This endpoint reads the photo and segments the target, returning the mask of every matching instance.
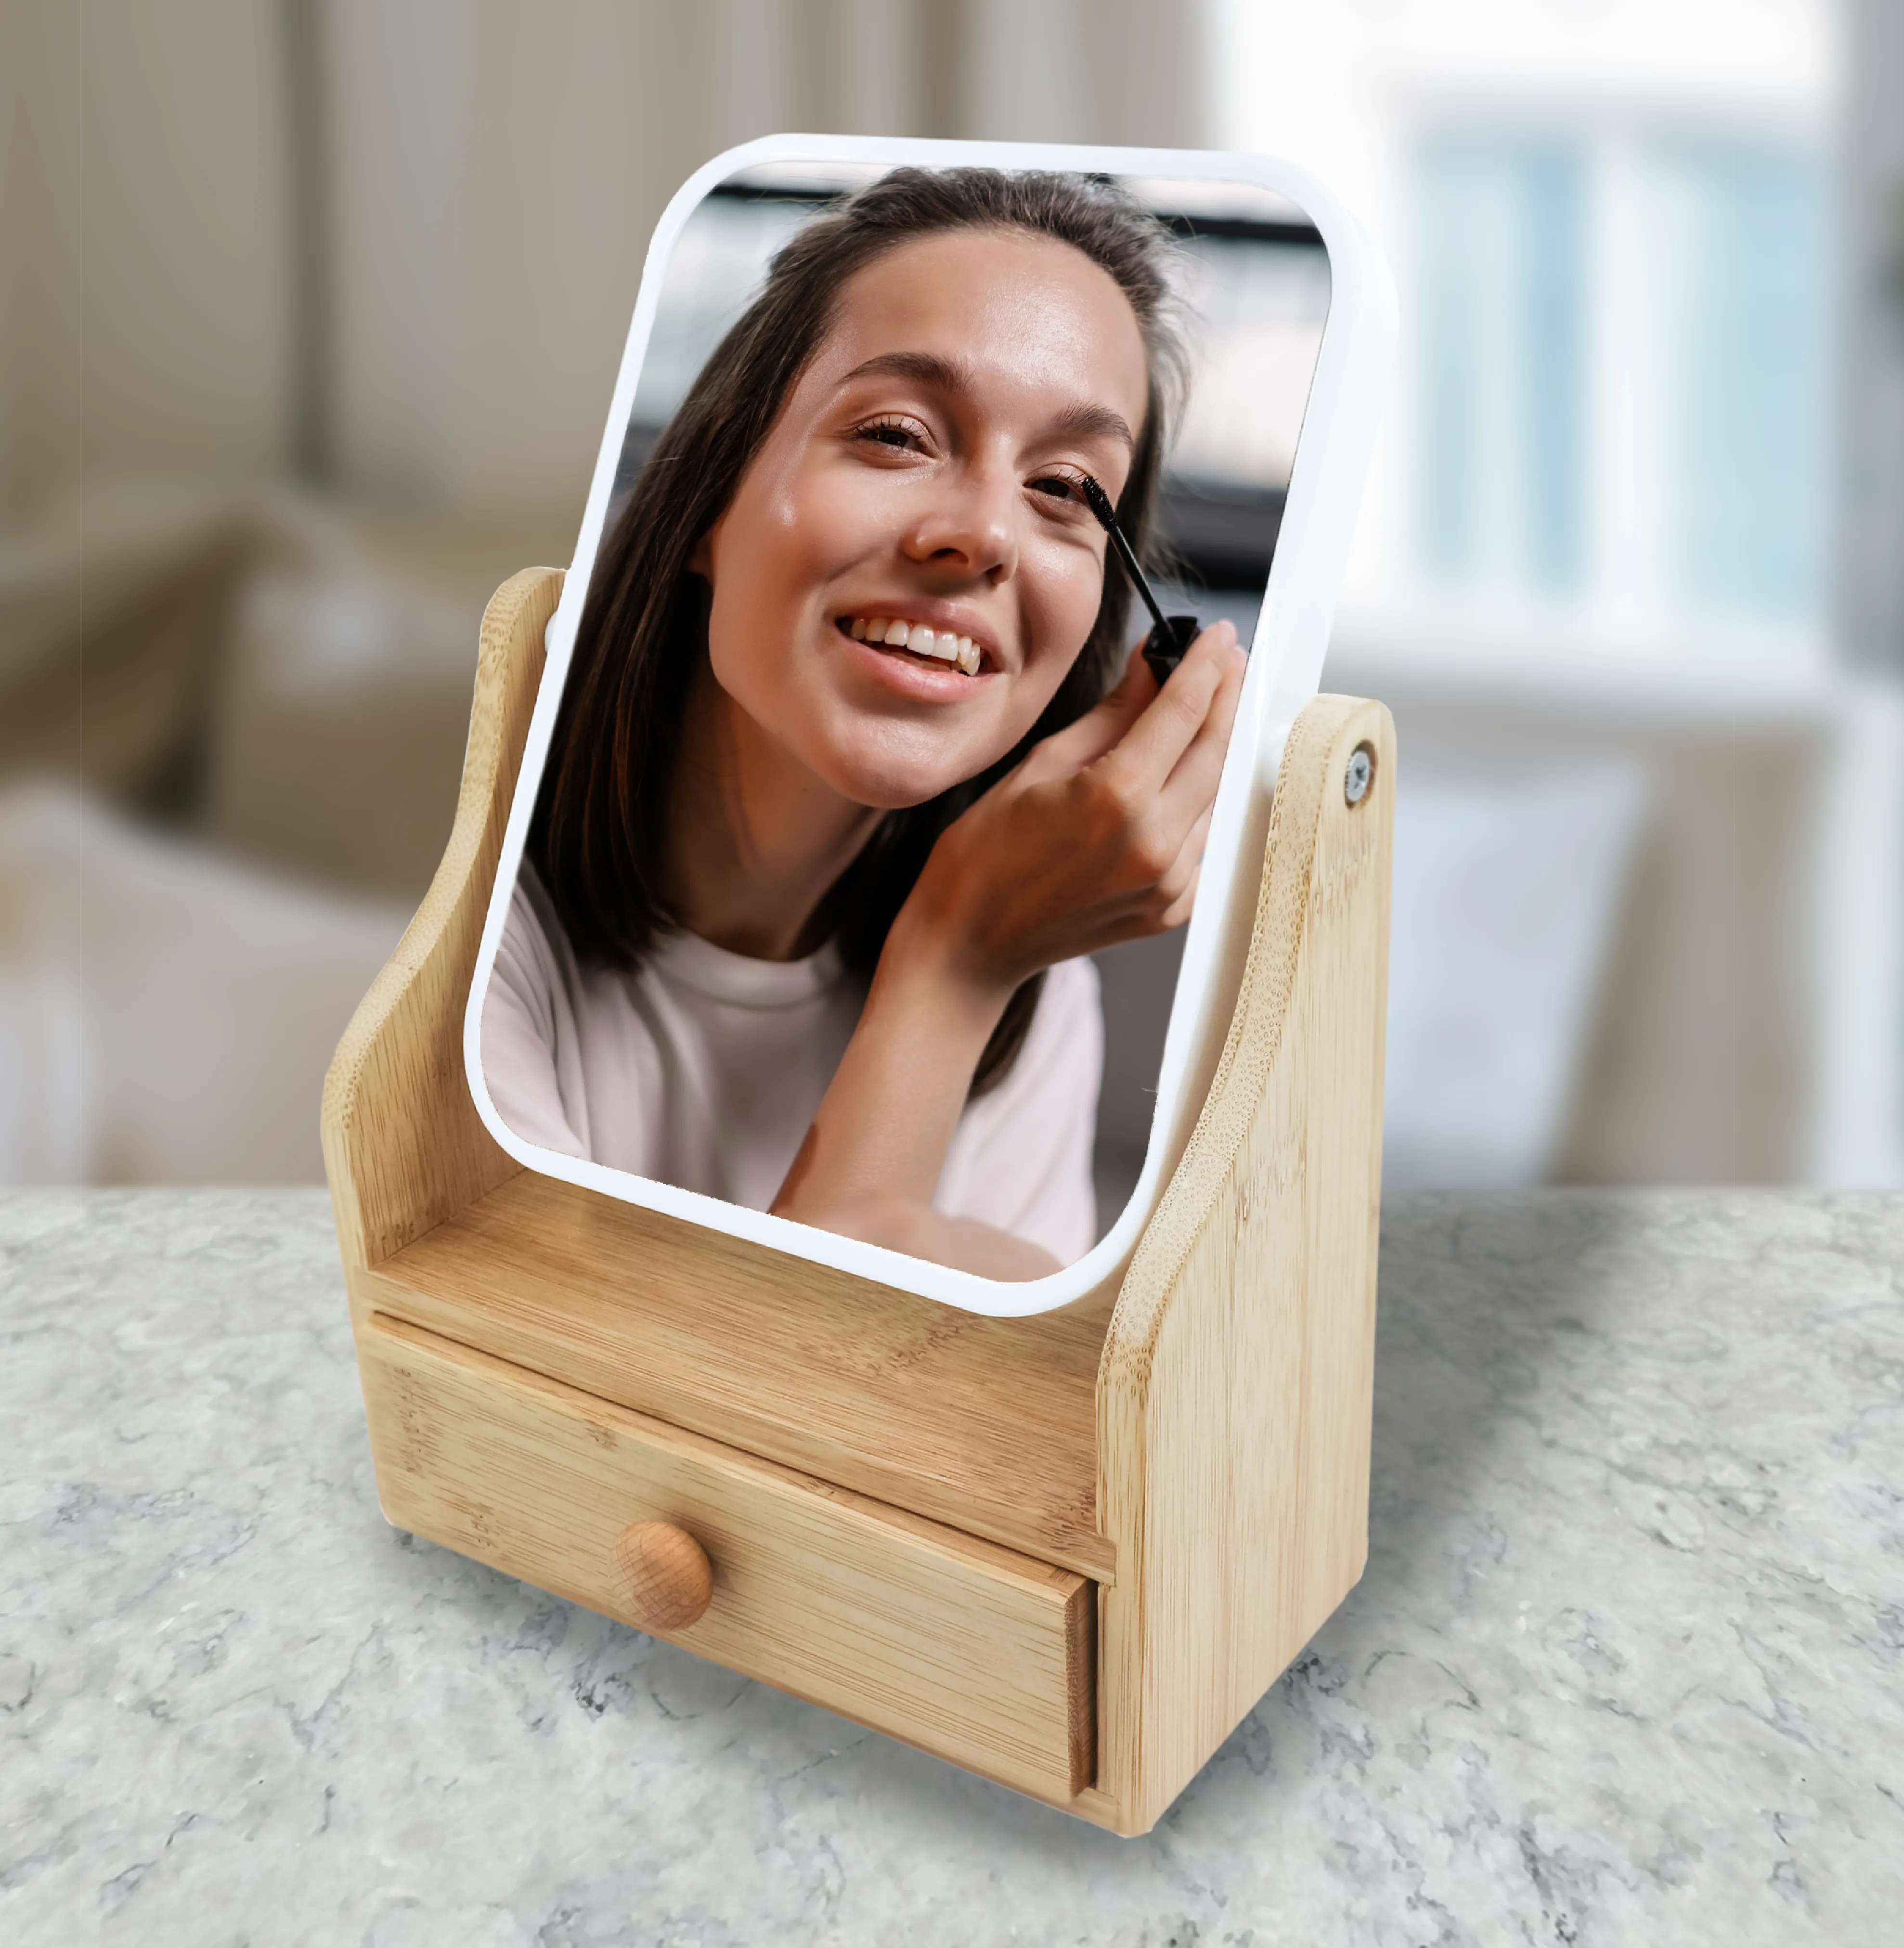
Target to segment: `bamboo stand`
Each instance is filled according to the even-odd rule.
[[[461,1021],[561,575],[530,569],[504,585],[486,615],[461,797],[447,851],[415,920],[346,1031],[325,1084],[322,1131],[382,1506],[393,1523],[1126,1835],[1146,1832],[1354,1584],[1365,1559],[1393,747],[1381,705],[1323,696],[1303,712],[1287,744],[1231,1020],[1199,1117],[1126,1270],[1077,1306],[1020,1320],[974,1315],[520,1170],[481,1127],[462,1073]],[[1373,758],[1372,781],[1353,805],[1343,783],[1358,749]]]

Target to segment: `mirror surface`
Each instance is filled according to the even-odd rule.
[[[480,1010],[480,1066],[496,1115],[523,1144],[1000,1280],[1041,1278],[1081,1258],[1116,1219],[1139,1177],[1204,830],[1271,562],[1331,296],[1328,254],[1303,212],[1267,189],[1235,181],[946,172],[808,162],[753,169],[719,184],[690,212],[669,253],[546,758],[523,770],[534,808]],[[1164,641],[1093,503],[1100,485],[1169,616],[1197,619],[1176,665],[1138,653]]]

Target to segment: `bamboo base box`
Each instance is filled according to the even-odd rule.
[[[1343,1597],[1365,1560],[1393,744],[1381,705],[1324,696],[1301,713],[1283,755],[1254,900],[1200,1106],[1136,1245],[1117,1276],[1076,1305],[1022,1319],[974,1314],[522,1169],[483,1129],[463,1075],[463,1016],[561,575],[530,569],[499,590],[486,616],[461,796],[449,848],[418,914],[347,1028],[325,1084],[322,1130],[380,1500],[391,1522],[1121,1833],[1146,1832]]]

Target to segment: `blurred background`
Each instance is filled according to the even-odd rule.
[[[1397,377],[1325,681],[1390,703],[1401,734],[1387,1166],[1390,1183],[1904,1181],[1904,0],[0,0],[0,1181],[317,1181],[316,1102],[330,1049],[424,889],[451,824],[482,602],[517,566],[569,561],[651,228],[682,178],[732,143],[780,129],[1258,149],[1306,163],[1362,215],[1396,266],[1404,319]],[[1275,489],[1225,487],[1222,436],[1250,407],[1240,381],[1236,417],[1210,420],[1179,467],[1172,527],[1210,613],[1250,610],[1254,555],[1274,544]],[[1167,945],[1106,962],[1112,1066],[1100,1143],[1107,1196],[1135,1165],[1172,974]],[[1213,326],[1244,334],[1301,315],[1301,276],[1254,290],[1235,264],[1205,291]]]

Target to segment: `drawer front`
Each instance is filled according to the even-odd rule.
[[[381,1505],[392,1523],[597,1611],[630,1621],[628,1573],[617,1547],[631,1525],[663,1521],[687,1531],[713,1567],[713,1596],[697,1622],[660,1633],[687,1649],[1038,1797],[1063,1805],[1089,1785],[1093,1770],[1095,1587],[1082,1577],[667,1425],[379,1314],[365,1323],[358,1348]]]

